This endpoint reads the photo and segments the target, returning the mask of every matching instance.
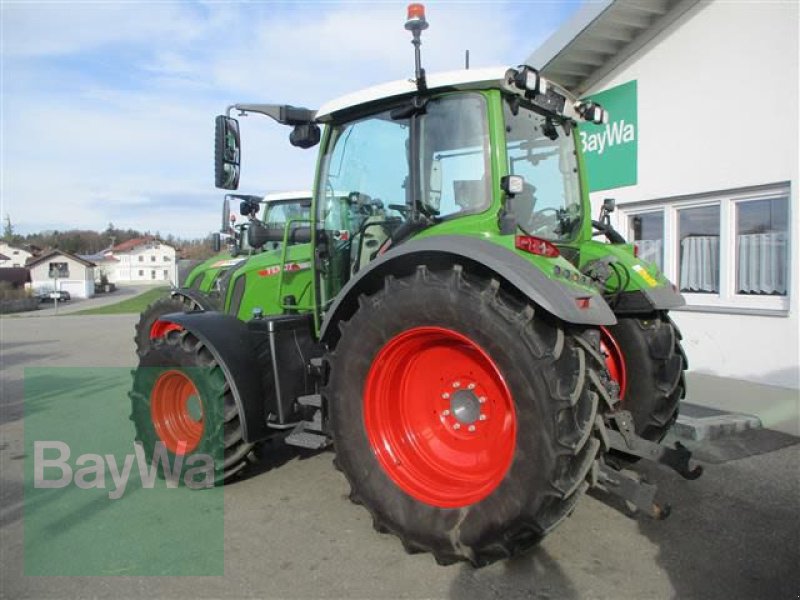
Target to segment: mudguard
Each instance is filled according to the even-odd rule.
[[[266,438],[273,431],[267,427],[266,416],[265,397],[261,374],[263,369],[258,360],[255,336],[246,323],[232,316],[222,313],[210,311],[206,312],[174,313],[162,316],[160,320],[177,324],[194,334],[207,347],[223,370],[230,385],[233,396],[242,421],[243,435],[245,442],[252,443]]]
[[[210,297],[208,293],[192,288],[175,288],[170,291],[170,297],[183,296],[191,299],[204,311],[209,311],[218,310],[219,308],[218,304],[214,298]]]
[[[326,313],[320,332],[321,339],[327,343],[338,333],[335,324],[343,319],[348,319],[356,310],[358,296],[363,293],[373,293],[381,287],[385,276],[411,273],[418,265],[425,264],[435,268],[457,263],[466,266],[473,265],[482,270],[489,270],[507,282],[538,306],[565,322],[586,325],[614,325],[617,321],[612,311],[600,294],[593,294],[588,308],[579,309],[576,300],[587,296],[587,292],[579,290],[549,278],[537,268],[523,258],[498,245],[473,237],[449,235],[431,237],[410,241],[390,250],[375,260],[348,281]]]

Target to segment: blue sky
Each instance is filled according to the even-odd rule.
[[[18,232],[75,228],[103,229],[108,224],[188,237],[204,235],[216,228],[223,193],[213,187],[213,117],[234,102],[275,102],[315,108],[328,100],[370,85],[413,76],[413,52],[408,32],[403,29],[406,2],[8,2],[0,5],[2,74],[2,178],[0,182],[3,220],[8,213]],[[461,68],[468,47],[473,67],[520,63],[579,7],[579,2],[483,2],[426,2],[430,27],[423,35],[423,62],[429,72]],[[242,119],[243,160],[240,192],[257,194],[310,187],[317,150],[297,150],[287,143],[288,130],[262,117]]]

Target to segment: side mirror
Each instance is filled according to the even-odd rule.
[[[238,188],[240,173],[240,139],[239,122],[235,119],[221,115],[216,117],[215,126],[215,187],[222,189],[234,190]]]
[[[221,232],[228,232],[230,229],[230,224],[229,220],[230,214],[230,196],[226,195],[224,199],[222,209]]]
[[[214,232],[211,236],[212,249],[215,254],[221,252],[221,237],[219,232]]]
[[[602,206],[600,212],[600,216],[599,221],[605,225],[610,226],[611,222],[610,218],[610,214],[615,211],[615,199],[611,198],[605,198]]]

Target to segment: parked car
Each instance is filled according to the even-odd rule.
[[[69,292],[64,290],[45,290],[39,292],[37,296],[40,302],[44,302],[51,301],[57,298],[61,302],[71,301],[71,296]]]

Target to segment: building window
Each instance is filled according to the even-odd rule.
[[[636,247],[639,258],[648,262],[655,262],[663,272],[664,264],[664,222],[663,209],[653,212],[637,214],[629,217],[629,229],[631,233],[631,239]]]
[[[640,258],[657,264],[666,275],[679,286],[687,301],[687,308],[718,310],[760,310],[785,312],[789,310],[788,285],[791,241],[789,222],[789,188],[786,184],[704,194],[699,196],[623,205],[619,207],[621,228],[637,248]]]
[[[164,257],[163,255],[163,260],[164,262],[168,262],[170,261],[170,257],[165,255]]]
[[[145,256],[141,255],[140,254],[138,258],[139,262],[143,262],[144,261],[144,257]]]
[[[157,256],[153,255],[149,258],[151,258],[151,262],[156,262],[156,257]]]
[[[139,276],[142,277],[144,276],[144,270],[139,270],[138,273]]]
[[[780,197],[760,200],[743,200],[736,203],[735,217],[736,223],[736,293],[753,295],[787,295],[788,254],[788,197]]]
[[[151,279],[156,279],[156,272],[155,270],[151,270]]]
[[[719,293],[719,275],[720,209],[719,205],[697,207],[678,209],[679,269],[679,286],[682,292],[711,293]]]
[[[67,262],[52,262],[48,264],[49,268],[49,278],[69,278],[69,270]]]
[[[169,271],[165,269],[164,271],[163,269],[163,276],[164,280],[168,280],[169,278]]]

